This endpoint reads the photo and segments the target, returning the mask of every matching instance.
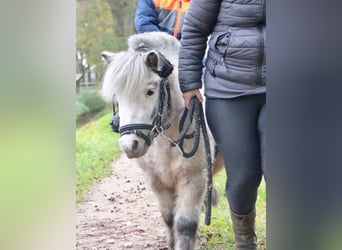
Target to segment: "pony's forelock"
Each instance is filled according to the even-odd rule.
[[[149,72],[144,62],[143,55],[140,53],[129,51],[124,51],[116,54],[111,62],[108,66],[103,79],[103,85],[101,91],[102,96],[107,102],[111,102],[113,100],[113,96],[123,93],[127,94],[130,93],[133,98],[135,94],[142,92],[138,90],[144,86],[140,83],[141,79],[147,79]]]

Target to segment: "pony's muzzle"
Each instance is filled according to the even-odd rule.
[[[138,158],[142,156],[147,152],[148,146],[142,138],[133,134],[128,134],[120,137],[119,142],[120,147],[121,151],[125,153],[128,158]]]

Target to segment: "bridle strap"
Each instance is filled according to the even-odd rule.
[[[171,99],[170,88],[169,83],[167,79],[163,78],[160,82],[159,101],[157,114],[155,118],[152,123],[154,129],[155,128],[159,128],[163,127],[162,124],[162,118],[164,113],[169,113],[170,109],[170,97]]]
[[[153,129],[153,125],[145,124],[129,124],[127,125],[121,126],[119,130],[120,136],[120,137],[124,135],[130,134],[134,134],[142,138],[146,143],[149,147],[151,144],[151,138],[139,130],[151,130]]]
[[[119,130],[120,134],[125,133],[126,133],[126,131],[141,129],[152,130],[154,126],[149,124],[129,124],[127,125],[121,126]]]
[[[120,129],[120,136],[122,136],[128,134],[134,134],[142,138],[148,146],[150,146],[152,141],[150,137],[146,135],[142,132],[140,130],[127,128],[128,129],[125,129],[122,133]]]
[[[144,129],[151,130],[153,129],[153,125],[141,123],[137,123],[135,124],[131,124],[125,125],[120,127],[119,131],[121,135],[126,134],[127,134],[127,131],[135,130],[140,129]]]

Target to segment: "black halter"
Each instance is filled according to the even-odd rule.
[[[142,138],[149,147],[152,142],[152,137],[157,136],[159,132],[169,128],[170,124],[163,125],[162,122],[164,114],[168,114],[170,110],[170,98],[171,100],[170,87],[169,82],[167,78],[173,71],[173,67],[171,63],[159,52],[159,59],[163,65],[161,70],[152,70],[156,73],[162,78],[159,84],[159,101],[157,114],[152,123],[153,124],[129,124],[119,127],[120,136],[130,134],[134,134]],[[137,48],[136,51],[140,51],[147,52],[151,49],[144,45]],[[152,131],[152,136],[144,134],[141,130],[147,130]]]

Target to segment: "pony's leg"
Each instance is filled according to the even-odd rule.
[[[175,197],[175,193],[174,191],[163,186],[157,178],[153,180],[152,181],[152,188],[156,195],[159,202],[161,215],[167,227],[167,242],[169,250],[174,249],[175,241],[173,226],[174,226],[174,217]]]
[[[177,187],[178,192],[177,203],[175,211],[175,223],[174,227],[176,236],[176,241],[175,250],[192,250],[195,248],[200,214],[203,201],[203,196],[205,192],[206,182],[205,176],[201,173],[193,173],[183,176]]]
[[[167,236],[167,242],[169,249],[174,249],[175,241],[173,226],[174,226],[174,215],[173,213],[175,201],[175,196],[173,192],[169,192],[164,190],[165,191],[160,194],[160,197],[158,197],[159,201],[161,214],[164,221],[167,226],[168,233]]]

